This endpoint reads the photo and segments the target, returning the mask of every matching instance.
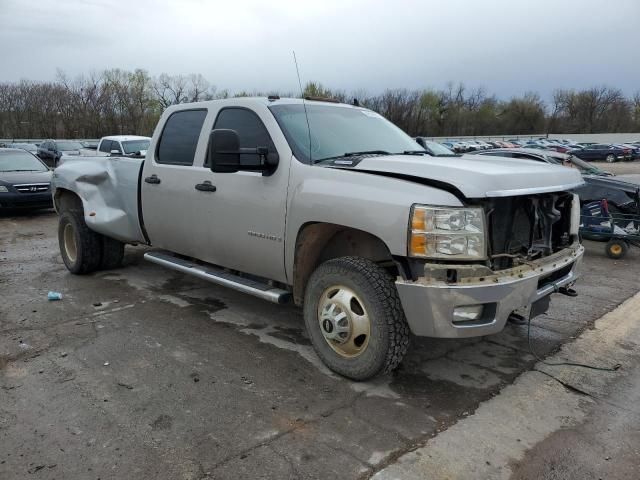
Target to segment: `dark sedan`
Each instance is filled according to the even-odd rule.
[[[27,208],[48,208],[52,206],[52,197],[50,185],[52,173],[42,161],[32,154],[22,149],[0,148],[0,209]]]
[[[632,214],[636,215],[640,214],[640,208],[639,185],[617,178],[610,173],[603,171],[588,164],[575,157],[552,151],[543,151],[523,149],[498,149],[482,152],[478,152],[468,157],[498,156],[524,160],[531,160],[580,169],[585,184],[575,189],[580,198],[581,205],[605,199],[608,201],[610,210],[614,213]]]
[[[581,159],[590,161],[597,160],[603,160],[609,163],[613,163],[622,160],[632,160],[632,154],[631,150],[632,149],[609,144],[593,144],[582,149],[569,151],[571,154]]]
[[[582,175],[609,176],[614,176],[611,173],[600,169],[576,157],[571,155],[550,150],[542,150],[526,148],[516,148],[512,149],[497,149],[480,152],[473,152],[474,155],[510,157],[511,158],[531,160],[569,167],[578,169]]]
[[[65,140],[48,140],[43,142],[42,142],[38,148],[37,156],[44,161],[47,166],[51,167],[55,167],[58,161],[62,155],[79,155],[82,149],[84,148],[80,142]]]

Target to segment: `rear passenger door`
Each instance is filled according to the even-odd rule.
[[[201,242],[194,233],[194,226],[206,220],[197,214],[194,205],[194,185],[202,182],[202,166],[194,168],[194,158],[204,158],[208,135],[201,135],[204,122],[207,115],[207,109],[199,109],[173,111],[167,119],[157,142],[149,152],[145,161],[141,182],[141,202],[144,225],[152,245],[188,256],[200,258]]]

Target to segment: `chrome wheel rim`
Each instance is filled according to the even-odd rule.
[[[63,236],[64,246],[67,257],[71,262],[75,262],[77,257],[77,247],[75,237],[74,230],[71,224],[66,224],[63,231]]]
[[[353,358],[363,353],[367,348],[371,330],[369,317],[363,303],[353,290],[343,286],[333,286],[328,288],[323,292],[318,307],[318,318],[320,331],[328,345],[339,355],[345,358]]]
[[[615,157],[613,155],[609,155],[606,157],[606,161],[609,163],[613,163],[615,161]]]

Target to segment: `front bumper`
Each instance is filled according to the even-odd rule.
[[[416,281],[397,280],[396,285],[407,320],[413,334],[419,336],[454,338],[481,336],[498,333],[503,329],[511,313],[539,302],[545,311],[545,299],[560,288],[572,284],[578,277],[578,271],[584,252],[584,247],[577,243],[570,247],[537,261],[510,269],[499,271],[484,277],[465,279],[457,283],[447,283],[422,277]],[[484,305],[483,315],[476,321],[454,323],[454,309],[460,306]],[[542,313],[539,308],[534,308],[538,313]]]
[[[5,193],[0,193],[0,208],[14,209],[15,208],[49,208],[53,206],[52,198],[52,194],[50,190],[49,191],[34,193],[15,193],[11,192]]]

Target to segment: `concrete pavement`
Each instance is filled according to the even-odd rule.
[[[509,326],[501,334],[481,339],[459,340],[416,339],[400,370],[373,382],[353,383],[331,373],[317,360],[304,331],[299,309],[275,305],[163,269],[143,260],[144,247],[127,248],[126,267],[82,277],[70,275],[60,260],[56,235],[57,217],[51,213],[0,215],[0,479],[46,478],[84,479],[89,478],[183,479],[226,478],[368,478],[469,415],[536,364],[527,351],[525,328]],[[602,244],[589,244],[578,299],[555,295],[548,315],[534,320],[533,339],[541,355],[554,350],[590,327],[591,323],[639,290],[637,271],[638,251],[618,263],[605,257]],[[63,292],[62,302],[47,302],[47,290]]]

